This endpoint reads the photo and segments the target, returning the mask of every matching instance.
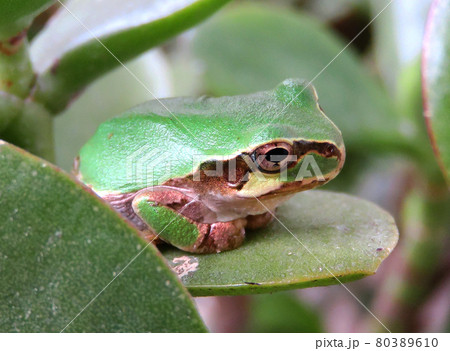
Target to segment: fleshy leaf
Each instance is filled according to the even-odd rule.
[[[48,108],[55,112],[61,111],[76,94],[95,79],[119,65],[118,58],[122,63],[129,60],[169,38],[191,27],[210,15],[230,0],[177,0],[168,2],[160,0],[107,0],[70,0],[66,4],[67,9],[62,7],[50,23],[33,42],[31,50],[32,60],[36,70],[40,75],[37,82],[36,99],[43,102]],[[103,45],[97,39],[101,40]]]
[[[424,43],[422,65],[422,77],[425,121],[426,120],[431,141],[442,170],[448,181],[450,181],[450,1],[446,0],[435,0],[431,8],[428,20]]]
[[[295,196],[279,208],[276,213],[279,222],[275,220],[265,228],[249,233],[242,247],[238,249],[218,254],[202,255],[189,254],[172,248],[166,248],[162,251],[191,293],[196,296],[217,295],[235,295],[272,292],[282,290],[337,284],[336,277],[342,282],[358,279],[375,273],[378,267],[394,248],[398,240],[398,231],[393,218],[386,212],[368,201],[347,195],[323,191],[309,191]]]
[[[99,295],[64,331],[71,332],[141,332],[145,331],[164,332],[197,332],[206,330],[189,296],[155,248],[151,245],[144,249],[146,243],[140,239],[135,231],[110,208],[87,189],[50,164],[0,140],[0,232],[2,244],[0,250],[0,273],[2,281],[0,288],[0,332],[57,332],[65,328],[90,301]]]

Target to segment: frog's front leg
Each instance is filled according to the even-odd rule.
[[[189,218],[184,215],[195,210],[196,204],[195,200],[183,204],[184,200],[175,196],[170,204],[177,209],[172,208],[166,201],[161,201],[161,196],[150,191],[138,194],[133,201],[132,205],[135,212],[149,227],[156,237],[160,238],[168,243],[185,251],[197,253],[213,253],[235,249],[241,245],[245,237],[245,227],[247,223],[247,219],[238,219],[228,222],[219,222],[210,224],[198,222]]]

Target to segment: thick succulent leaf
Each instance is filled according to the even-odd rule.
[[[200,27],[194,40],[194,51],[204,65],[207,92],[216,95],[231,95],[252,92],[270,88],[289,76],[312,80],[317,76],[313,83],[317,89],[320,103],[326,113],[342,131],[346,145],[360,150],[364,145],[365,155],[376,146],[378,151],[384,147],[405,147],[404,137],[401,133],[399,120],[385,93],[359,62],[353,53],[351,47],[340,53],[346,44],[340,40],[315,19],[300,13],[293,13],[279,8],[253,4],[236,6],[222,12],[212,20]]]
[[[357,279],[375,273],[380,264],[394,248],[398,239],[398,231],[393,218],[386,212],[370,202],[344,194],[322,191],[309,191],[295,196],[279,208],[276,213],[278,219],[265,228],[249,233],[242,247],[236,250],[211,255],[195,255],[168,248],[162,251],[191,293],[196,296],[249,294],[333,284],[339,283],[335,277],[344,282]]]
[[[0,0],[0,38],[5,38],[16,35],[30,24],[34,17],[57,0]]]
[[[177,0],[168,2],[160,0],[130,0],[125,2],[121,0],[71,0],[66,3],[67,8],[61,8],[49,25],[33,42],[31,50],[32,58],[35,68],[40,75],[37,82],[36,98],[45,103],[52,111],[59,111],[64,108],[70,99],[83,88],[99,76],[119,65],[118,60],[125,62],[199,22],[230,0]],[[97,38],[105,45],[100,44]]]
[[[422,66],[424,109],[425,118],[427,123],[430,137],[434,150],[445,176],[450,180],[450,0],[435,0],[430,11],[424,43]]]
[[[0,332],[56,332],[62,330],[112,279],[117,277],[64,331],[77,332],[204,331],[204,326],[197,313],[189,296],[152,245],[148,247],[137,257],[146,244],[137,236],[135,231],[112,210],[86,189],[53,166],[4,142],[0,142],[0,232],[2,244],[0,250],[0,273],[2,282],[0,286]],[[134,260],[120,275],[120,273],[135,256]]]

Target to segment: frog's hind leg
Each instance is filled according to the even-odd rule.
[[[243,242],[245,235],[245,226],[247,222],[244,218],[228,222],[221,222],[210,224],[196,222],[184,216],[183,211],[188,209],[190,202],[182,207],[178,212],[167,206],[160,204],[152,199],[144,193],[136,197],[133,201],[133,209],[151,228],[155,236],[185,251],[197,253],[214,253],[233,249],[239,247]]]

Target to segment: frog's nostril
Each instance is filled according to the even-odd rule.
[[[336,147],[333,145],[328,145],[325,150],[325,155],[328,157],[335,156],[336,154]]]

